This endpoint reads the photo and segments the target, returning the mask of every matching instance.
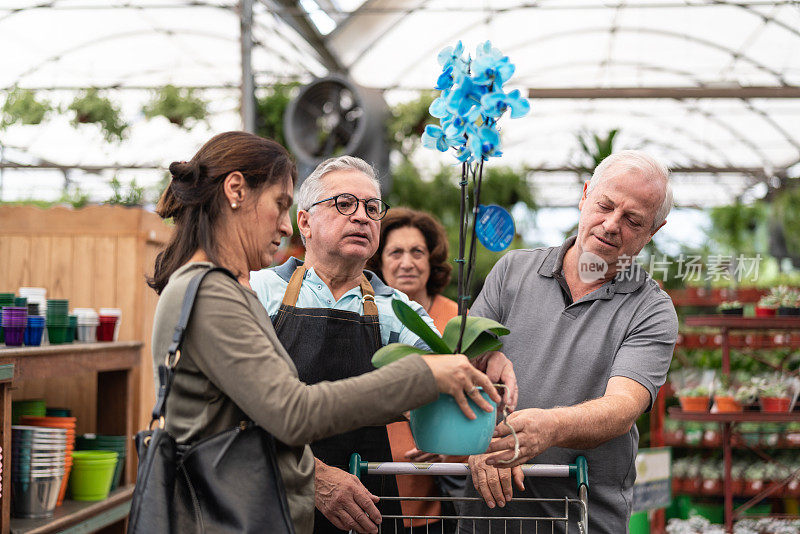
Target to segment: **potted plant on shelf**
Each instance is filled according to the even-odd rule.
[[[680,446],[684,444],[684,432],[682,422],[678,420],[667,418],[664,423],[664,435],[663,433],[664,444],[668,446]]]
[[[701,466],[700,471],[702,480],[701,493],[705,495],[718,495],[722,494],[723,484],[722,480],[723,472],[721,462],[717,461],[710,461],[705,463]]]
[[[703,425],[704,431],[703,429],[702,445],[706,447],[716,448],[722,446],[722,434],[719,425],[713,422],[710,422]]]
[[[742,303],[737,300],[732,301],[725,301],[721,303],[718,307],[719,312],[724,315],[741,316],[743,315],[743,311],[744,309]]]
[[[704,412],[708,411],[710,396],[710,392],[709,387],[702,385],[682,388],[677,393],[682,410],[686,412]]]
[[[689,422],[685,425],[684,436],[684,440],[686,444],[690,446],[698,446],[702,443],[704,428],[702,424],[697,422]]]
[[[765,464],[761,462],[757,462],[747,467],[744,472],[744,477],[745,481],[743,494],[747,496],[752,496],[757,494],[764,489],[764,483],[766,472],[766,468]]]
[[[789,423],[786,427],[782,442],[782,446],[787,447],[793,448],[800,447],[800,421],[796,421]]]
[[[761,428],[761,435],[760,433],[759,443],[761,447],[770,448],[776,448],[779,444],[782,432],[782,425],[778,423],[764,423]]]
[[[186,88],[178,88],[172,85],[167,85],[155,92],[150,102],[143,109],[144,116],[149,119],[158,116],[162,116],[168,119],[173,124],[183,128],[190,119],[197,121],[205,119],[207,115],[207,102],[194,94],[194,89]]]
[[[700,493],[702,487],[701,468],[702,462],[701,458],[697,456],[692,456],[687,463],[686,475],[684,481],[683,490],[687,493],[696,494]]]
[[[775,316],[780,303],[779,298],[772,294],[761,297],[755,308],[755,313],[756,317],[771,317]]]
[[[734,413],[743,411],[743,406],[754,402],[757,397],[757,391],[754,386],[747,384],[736,386],[731,384],[730,379],[723,377],[723,386],[718,389],[714,394],[714,404],[712,411],[719,413]]]
[[[672,484],[672,490],[673,494],[678,494],[684,492],[684,480],[687,476],[688,468],[688,458],[680,458],[673,461],[671,466]]]
[[[759,398],[762,412],[777,413],[788,412],[791,404],[791,398],[789,393],[789,389],[786,383],[781,381],[766,381],[759,387]]]
[[[800,292],[795,288],[789,288],[784,294],[781,299],[780,305],[776,314],[783,316],[796,316],[800,315]]]

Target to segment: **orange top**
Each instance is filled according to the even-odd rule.
[[[434,477],[422,475],[397,475],[397,483],[400,496],[410,496],[419,497],[440,496],[435,484]],[[398,422],[387,425],[387,429],[394,462],[408,462],[405,453],[416,446],[413,440],[409,424],[405,422]],[[433,320],[437,330],[442,333],[447,322],[457,315],[457,303],[440,295],[436,295],[428,312]],[[414,501],[400,503],[404,515],[441,515],[441,503],[436,501]],[[414,519],[413,526],[424,526],[426,522],[424,519]],[[408,527],[412,526],[412,520],[404,519],[404,525]]]

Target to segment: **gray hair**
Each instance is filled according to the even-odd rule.
[[[665,193],[663,202],[655,214],[651,231],[657,230],[664,222],[671,209],[673,202],[673,195],[669,175],[670,171],[667,166],[645,152],[634,150],[623,150],[607,156],[595,169],[586,191],[586,198],[596,186],[607,178],[610,170],[635,171],[652,180],[661,180],[665,186]]]
[[[320,163],[308,177],[302,183],[296,198],[298,210],[308,211],[314,203],[321,199],[325,193],[326,189],[322,179],[330,172],[346,170],[361,172],[374,183],[380,199],[381,193],[380,183],[372,166],[365,161],[357,157],[345,155],[334,158],[330,158]],[[305,236],[301,233],[301,240],[305,246],[306,241]]]
[[[297,203],[298,209],[306,211],[325,194],[325,185],[321,180],[328,174],[335,171],[350,170],[360,172],[367,176],[374,184],[378,192],[378,196],[380,199],[380,183],[372,166],[362,159],[352,156],[339,156],[339,157],[327,159],[318,165],[315,169],[303,182],[299,190],[297,197]]]

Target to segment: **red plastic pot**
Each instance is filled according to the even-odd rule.
[[[745,485],[745,481],[742,479],[733,479],[732,482],[732,492],[734,496],[740,496],[744,495]]]
[[[788,482],[786,486],[787,496],[794,497],[800,496],[800,479],[794,478]]]
[[[686,412],[707,412],[710,398],[709,396],[705,396],[701,397],[679,397],[679,400],[682,410]]]
[[[684,484],[684,492],[692,494],[696,494],[700,493],[702,486],[702,480],[698,478],[686,478],[683,480]]]
[[[790,447],[800,447],[800,432],[791,432],[785,434],[783,440],[783,446]]]
[[[791,401],[791,399],[784,397],[763,397],[760,399],[761,405],[761,410],[764,412],[776,413],[777,412],[788,412]]]
[[[672,480],[672,493],[675,494],[679,494],[683,492],[683,479],[675,477],[673,477]]]
[[[115,326],[118,318],[115,316],[99,316],[99,323],[97,327],[97,341],[113,341]]]
[[[776,316],[777,308],[770,308],[755,306],[755,317],[771,317]]]

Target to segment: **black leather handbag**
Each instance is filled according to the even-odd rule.
[[[129,519],[128,532],[137,534],[186,533],[294,533],[283,484],[278,467],[274,437],[251,421],[243,421],[239,426],[201,440],[189,446],[178,445],[165,428],[165,406],[178,360],[185,331],[201,280],[210,272],[221,271],[236,279],[228,270],[213,268],[195,276],[188,285],[181,312],[165,362],[159,366],[159,389],[150,429],[138,433],[135,438],[139,462],[136,484]]]

